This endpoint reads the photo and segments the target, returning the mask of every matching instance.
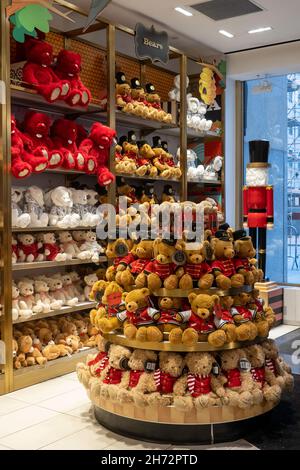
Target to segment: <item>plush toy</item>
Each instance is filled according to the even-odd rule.
[[[107,245],[106,249],[105,254],[108,259],[113,261],[113,265],[109,266],[106,272],[106,279],[109,281],[114,281],[117,273],[117,268],[126,255],[127,256],[130,251],[132,247],[132,241],[126,239],[118,238],[116,239],[109,239]]]
[[[162,341],[163,337],[162,333],[156,325],[156,323],[160,315],[158,310],[150,306],[149,297],[151,292],[146,288],[136,289],[128,293],[124,294],[123,298],[125,303],[125,310],[118,317],[125,322],[123,328],[125,336],[130,339],[136,339],[140,341]]]
[[[120,316],[121,312],[125,310],[125,304],[122,297],[123,289],[117,283],[113,281],[106,284],[105,281],[100,281],[101,285],[101,290],[97,290],[101,295],[101,304],[97,310],[93,310],[90,314],[91,322],[97,327],[104,333],[108,333],[116,329],[120,328],[124,320]]]
[[[213,104],[216,97],[216,84],[213,70],[207,67],[204,67],[200,75],[199,86],[199,90],[200,96],[203,101],[206,105],[211,105]]]
[[[20,300],[19,304],[22,309],[22,312],[31,310],[32,314],[39,313],[43,312],[42,311],[42,306],[35,303],[34,292],[34,288],[33,281],[32,281],[28,279],[23,279],[25,280],[20,280],[17,284],[20,294],[19,300]]]
[[[22,205],[23,207],[24,190],[16,187],[11,187],[11,202],[12,210],[11,214],[12,220],[12,227],[25,228],[29,226],[31,219],[30,215],[23,210]]]
[[[133,107],[132,113],[138,116],[142,117],[147,118],[149,113],[149,109],[146,103],[146,97],[144,88],[142,87],[139,79],[135,77],[131,79],[131,95]]]
[[[122,403],[129,403],[136,402],[137,405],[144,404],[146,398],[144,394],[146,390],[148,393],[156,391],[156,386],[153,377],[153,373],[149,373],[148,370],[155,367],[157,362],[157,354],[153,351],[137,349],[132,352],[132,353],[128,361],[128,367],[130,370],[124,374],[123,386],[119,388],[117,396],[118,401]]]
[[[69,80],[60,80],[52,68],[53,56],[53,49],[51,44],[34,38],[31,38],[26,41],[25,46],[26,57],[27,61],[23,68],[23,81],[33,86],[37,91],[40,94],[50,103],[66,97],[70,88]]]
[[[49,294],[49,286],[46,280],[42,279],[37,279],[34,281],[35,301],[37,305],[41,304],[43,309],[43,313],[47,313],[51,311],[52,310],[60,310],[62,306],[62,302],[58,300],[53,300]]]
[[[20,132],[15,126],[14,128],[16,136],[14,137],[19,138],[20,143],[20,147],[19,147],[21,159],[25,162],[29,164],[32,172],[36,173],[40,173],[44,171],[48,166],[48,154],[46,145],[41,146],[41,145],[38,146],[34,140],[35,138],[35,132],[37,132],[37,124],[32,118],[32,122],[29,114],[25,116],[24,127],[27,132],[25,133]],[[15,148],[13,148],[12,154],[13,156]],[[14,165],[14,157],[13,159],[13,167]]]
[[[244,276],[241,274],[237,274],[236,271],[233,260],[234,254],[234,250],[233,243],[228,233],[223,230],[219,230],[211,240],[211,245],[214,255],[215,261],[212,262],[212,267],[213,273],[215,277],[217,286],[221,289],[225,290],[231,287],[239,287],[243,286],[244,282]]]
[[[48,344],[50,345],[45,346],[42,351],[44,356],[49,361],[57,359],[61,354],[61,350],[60,345],[52,344]]]
[[[253,289],[251,295],[250,305],[251,309],[256,312],[255,317],[255,322],[260,322],[263,320],[267,321],[268,325],[268,331],[275,324],[276,320],[276,316],[271,306],[266,307],[264,304],[264,300],[259,297],[260,293],[258,289]],[[267,330],[266,326],[262,326],[262,330],[260,336],[267,336]]]
[[[134,106],[132,102],[131,91],[129,83],[126,81],[126,77],[124,73],[119,71],[116,75],[116,105],[120,108],[127,112],[131,112],[134,108]]]
[[[98,192],[92,189],[85,189],[85,191],[87,195],[87,207],[89,224],[88,226],[92,227],[96,227],[101,221],[101,217],[99,213],[97,212],[98,198]]]
[[[170,100],[180,102],[180,75],[176,75],[174,78],[174,88],[169,91],[171,92],[168,93]],[[189,84],[189,78],[190,77],[186,76],[186,88],[188,88]]]
[[[233,297],[229,296],[220,297],[220,303],[215,306],[214,313],[214,322],[217,329],[222,329],[226,334],[226,342],[239,341],[244,341],[250,339],[251,333],[247,322],[239,325],[235,324],[234,318],[231,312],[231,308],[233,307],[234,301]]]
[[[85,298],[88,302],[90,299],[90,294],[92,290],[93,285],[98,281],[98,278],[96,273],[92,273],[94,274],[91,274],[84,276],[84,280],[85,284],[84,291]]]
[[[36,364],[43,365],[47,362],[47,358],[43,356],[43,354],[39,352],[39,350],[38,349],[33,347],[33,341],[31,337],[27,335],[28,336],[22,335],[18,340],[18,350],[22,355],[22,352],[25,356],[25,360],[22,366],[31,366]]]
[[[214,357],[210,353],[204,352],[197,352],[193,353],[188,353],[185,358],[185,363],[189,372],[183,374],[178,381],[179,392],[175,390],[174,403],[175,407],[183,411],[191,411],[195,405],[196,409],[200,410],[211,406],[220,405],[224,399],[226,394],[224,388],[220,379],[212,374],[212,372],[215,361]]]
[[[55,300],[60,302],[62,306],[67,304],[66,303],[66,297],[64,292],[63,289],[62,279],[60,278],[50,277],[52,278],[47,278],[47,282],[49,287],[49,291],[51,298]]]
[[[33,313],[31,308],[29,308],[26,302],[20,298],[20,292],[18,287],[13,281],[12,288],[12,318],[15,322],[18,318],[23,319],[27,319],[31,317]]]
[[[162,147],[166,153],[164,160],[165,166],[166,164],[169,170],[170,168],[170,177],[176,179],[177,179],[181,178],[182,174],[181,170],[179,166],[175,165],[174,157],[169,151],[168,144],[166,141],[162,141]]]
[[[62,49],[58,54],[55,66],[55,72],[60,79],[68,81],[70,85],[69,91],[65,99],[68,104],[72,106],[87,106],[91,100],[91,95],[90,91],[82,82],[80,78],[81,66],[81,58],[80,54],[74,52],[69,50]]]
[[[56,261],[60,262],[62,261],[66,261],[67,257],[67,255],[66,254],[61,252],[61,249],[56,241],[55,234],[51,232],[49,233],[44,233],[43,236],[43,246],[45,258],[48,261]]]
[[[283,389],[287,389],[290,392],[293,388],[294,381],[292,375],[288,373],[282,368],[278,359],[279,353],[277,346],[274,340],[270,339],[266,339],[261,345],[263,349],[265,356],[265,365],[271,372],[274,376],[278,385]]]
[[[80,217],[78,214],[74,214],[72,211],[73,206],[72,193],[70,189],[62,186],[59,186],[49,191],[45,195],[45,201],[46,207],[50,209],[49,218],[49,225],[58,227],[63,229],[66,228],[73,228],[78,226],[80,222]]]
[[[143,140],[138,142],[139,150],[139,155],[138,162],[139,166],[144,165],[147,167],[147,174],[152,177],[154,177],[158,175],[158,170],[153,161],[155,154],[153,150],[150,145],[145,141]],[[140,174],[137,170],[136,174]]]
[[[72,279],[71,275],[69,273],[65,273],[60,276],[60,278],[62,281],[63,291],[65,295],[66,301],[66,305],[72,307],[77,305],[79,301],[78,297],[75,296]]]
[[[181,245],[175,241],[170,240],[156,239],[153,244],[154,256],[154,260],[150,261],[145,267],[144,272],[137,277],[137,281],[141,287],[147,285],[151,292],[161,288],[162,284],[167,289],[177,289],[179,280],[182,274],[180,267],[177,271],[177,266],[174,262],[174,258],[178,250],[182,249]]]
[[[68,169],[75,169],[79,171],[82,171],[93,174],[96,168],[96,163],[93,156],[87,156],[85,152],[77,147],[77,139],[78,127],[76,122],[70,120],[61,118],[56,120],[51,127],[51,134],[55,148],[60,151],[64,158],[62,166]]]
[[[236,324],[241,325],[239,326],[245,325],[243,330],[239,329],[239,336],[240,340],[254,340],[258,334],[258,330],[256,325],[254,322],[256,314],[256,311],[249,305],[251,297],[250,294],[243,292],[233,297],[234,301],[233,307],[231,309],[231,314]]]
[[[33,235],[31,234],[24,234],[22,233],[17,235],[18,243],[18,262],[29,262],[40,261],[44,260],[43,254],[39,253],[38,246]]]
[[[73,288],[73,295],[77,297],[80,302],[83,302],[85,298],[84,296],[84,292],[82,284],[82,280],[79,275],[76,271],[72,271],[68,273],[71,276]]]
[[[253,380],[257,388],[262,391],[264,399],[269,402],[279,402],[281,395],[281,389],[277,382],[276,378],[272,371],[265,366],[265,355],[262,346],[257,344],[255,345],[249,346],[244,349],[247,357],[251,364],[251,372]]]
[[[225,351],[220,352],[220,365],[222,374],[221,379],[223,379],[226,392],[226,396],[229,400],[229,406],[244,408],[250,408],[253,404],[252,392],[253,386],[253,380],[250,371],[244,370],[246,371],[241,370],[241,363],[243,359],[243,350],[237,349]]]
[[[109,160],[109,155],[110,149],[114,142],[116,135],[116,131],[99,123],[94,123],[87,138],[82,141],[79,147],[79,151],[85,153],[89,159],[90,158],[94,159],[96,166],[95,170],[98,182],[100,186],[106,186],[113,182],[115,178],[114,176],[107,167]]]
[[[212,274],[212,270],[210,266],[206,261],[211,259],[212,254],[210,244],[207,240],[202,243],[186,243],[184,251],[186,256],[187,261],[183,268],[185,274],[181,278],[179,282],[179,289],[191,290],[194,287],[198,287],[201,289],[208,289],[212,287],[214,280],[214,275]]]
[[[77,335],[68,335],[65,340],[66,344],[67,347],[71,348],[71,354],[77,353],[83,346],[83,344],[80,339]]]
[[[30,222],[29,227],[47,227],[49,221],[49,217],[45,210],[44,202],[44,198],[42,189],[36,186],[30,186],[25,192],[25,203],[24,208],[26,212],[30,215]]]
[[[43,157],[45,162],[47,161],[48,168],[56,168],[62,165],[63,161],[63,155],[58,150],[54,149],[53,143],[49,135],[50,131],[51,121],[49,117],[45,114],[34,111],[29,111],[25,116],[23,125],[29,144],[26,146],[35,157]],[[42,164],[44,160],[40,160]]]
[[[147,83],[145,89],[146,87],[146,103],[149,108],[149,112],[147,118],[157,120],[166,123],[172,123],[172,115],[162,110],[161,103],[161,98],[157,93],[155,87],[152,83]]]
[[[166,151],[163,149],[162,144],[161,138],[159,136],[155,136],[154,138],[153,136],[153,144],[152,149],[155,155],[153,159],[153,163],[154,165],[157,169],[160,176],[167,179],[170,178],[172,173],[171,169],[172,168],[167,165],[166,160],[168,159],[168,155]]]
[[[109,346],[102,336],[99,335],[97,344],[99,352],[96,354],[89,354],[87,357],[86,364],[82,363],[77,363],[76,370],[77,376],[79,380],[84,386],[87,389],[89,386],[90,379],[95,378],[97,382],[102,382],[104,378],[108,364],[108,357],[107,350]],[[105,369],[105,373],[103,372]]]
[[[168,333],[170,343],[175,344],[181,343],[182,337],[182,331],[184,327],[183,319],[178,315],[182,310],[182,302],[181,298],[174,297],[172,298],[167,296],[159,298],[158,303],[160,314],[160,316],[157,322],[157,325],[163,333]]]
[[[59,245],[62,252],[66,255],[66,260],[70,260],[78,258],[78,256],[80,252],[80,250],[77,243],[73,238],[70,232],[68,231],[64,231],[62,232],[58,232]]]
[[[235,241],[234,245],[235,253],[234,263],[236,272],[243,275],[245,280],[245,284],[253,285],[256,282],[260,282],[263,278],[263,272],[255,267],[257,262],[255,258],[255,250],[252,243],[251,237],[246,236],[246,230],[239,230],[235,232],[234,231],[233,236]]]
[[[227,338],[224,331],[215,329],[213,314],[215,306],[219,301],[219,297],[216,295],[209,296],[211,295],[191,293],[188,297],[192,309],[184,312],[179,312],[178,318],[187,323],[187,327],[183,332],[181,331],[176,332],[179,336],[180,332],[182,336],[182,342],[187,345],[192,345],[199,341],[208,341],[213,347],[222,347],[225,343]]]
[[[142,273],[149,262],[153,257],[153,240],[143,239],[136,242],[133,248],[130,253],[121,260],[117,268],[118,275],[117,276],[118,280],[125,289],[127,289],[131,286],[136,285],[136,287],[143,287],[143,285],[140,285],[138,279],[140,274]]]
[[[11,169],[13,176],[20,179],[24,178],[28,176],[32,173],[33,169],[29,161],[32,161],[33,157],[25,151],[24,147],[24,143],[28,142],[28,138],[17,128],[16,120],[14,114],[11,117]]]
[[[88,202],[87,195],[88,197],[87,191],[83,189],[79,189],[71,188],[70,189],[72,193],[73,207],[73,213],[75,213],[79,215],[80,219],[79,226],[84,227],[89,227],[90,225],[90,218],[87,206]]]
[[[97,242],[97,238],[96,233],[91,231],[87,231],[86,233],[85,231],[85,238],[83,243],[80,247],[80,251],[83,252],[88,252],[90,256],[89,255],[89,260],[90,258],[92,262],[98,263],[100,258],[100,255],[103,254],[104,250],[102,246]],[[80,258],[80,255],[77,256]]]

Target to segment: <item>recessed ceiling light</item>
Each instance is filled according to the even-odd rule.
[[[192,15],[194,14],[189,11],[181,7],[176,7],[175,10],[180,13],[184,15],[189,17],[192,16],[194,16]]]
[[[234,36],[232,33],[228,32],[225,30],[219,30],[219,33],[229,38],[233,38]]]
[[[272,27],[260,27],[262,28],[258,28],[253,30],[248,31],[249,34],[252,34],[264,32],[272,30]]]

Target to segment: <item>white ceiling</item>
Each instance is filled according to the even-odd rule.
[[[122,24],[134,28],[136,22],[141,20],[148,24],[153,24],[159,27],[167,29],[171,38],[171,44],[193,55],[201,56],[213,54],[217,51],[228,52],[282,42],[300,38],[299,24],[300,12],[300,0],[253,0],[259,6],[263,8],[263,12],[256,13],[216,22],[195,11],[193,17],[187,17],[174,11],[175,6],[187,6],[208,1],[205,0],[113,0],[103,11],[103,16],[113,22]],[[274,30],[257,34],[249,35],[248,30],[264,26],[272,26]],[[90,4],[90,0],[71,0],[75,4],[87,10]],[[229,39],[217,33],[220,29],[224,29],[236,35],[233,39]],[[67,29],[72,29],[71,24]]]

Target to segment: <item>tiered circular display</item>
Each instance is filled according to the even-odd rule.
[[[132,400],[129,404],[93,393],[88,387],[87,391],[93,405],[96,418],[100,424],[115,432],[123,435],[154,442],[182,443],[210,443],[218,441],[227,441],[239,438],[244,435],[245,427],[257,425],[257,421],[249,419],[261,416],[273,409],[279,403],[264,400],[262,403],[243,408],[228,405],[204,407],[201,409],[194,407],[190,410],[183,411],[173,405],[163,406],[159,403],[152,403],[144,407],[137,406]],[[199,342],[190,347],[183,344],[171,344],[165,332],[163,342],[143,342],[126,338],[120,330],[103,335],[108,342],[134,349],[151,350],[158,352],[165,351],[184,353],[195,352],[214,352],[241,348],[263,342],[266,338],[257,337],[254,341],[242,342],[230,342],[219,348],[215,348],[207,342]],[[193,289],[196,293],[218,294],[219,296],[236,295],[241,292],[248,292],[252,290],[248,285],[241,288],[224,291],[213,288],[206,291]],[[160,289],[152,294],[156,296],[187,297],[190,291]]]

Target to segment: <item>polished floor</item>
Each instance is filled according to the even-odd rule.
[[[245,436],[246,439],[230,443],[207,446],[176,446],[152,444],[122,437],[107,430],[98,424],[94,418],[90,403],[83,388],[79,383],[74,372],[73,373],[0,397],[0,450],[8,450],[12,449],[23,450],[36,449],[59,450],[88,450],[173,449],[228,449],[232,450],[272,448],[277,445],[284,448],[290,444],[290,448],[295,448],[299,436],[300,418],[298,423],[298,412],[294,409],[296,405],[293,399],[293,407],[289,396],[279,407],[273,419],[268,418],[265,424],[266,428]],[[280,342],[285,346],[290,334],[293,340],[298,336],[300,340],[300,329],[296,330],[292,327],[281,326],[273,331],[272,337],[280,337]],[[300,397],[300,376],[297,377],[295,397]]]

